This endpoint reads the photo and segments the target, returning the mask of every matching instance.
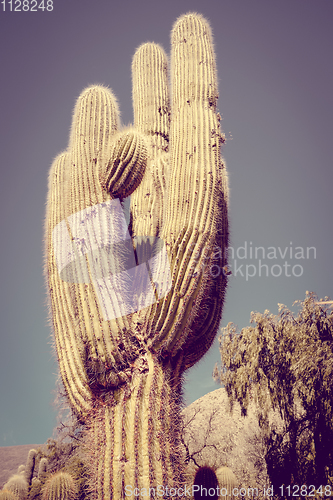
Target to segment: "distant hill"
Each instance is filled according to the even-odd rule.
[[[26,464],[28,453],[30,449],[36,449],[42,445],[31,444],[33,445],[24,445],[16,446],[0,447],[0,488],[2,488],[12,474],[16,473],[19,466],[23,464]]]
[[[228,397],[225,389],[221,388],[205,395],[191,404],[183,410],[184,426],[182,438],[184,452],[193,457],[198,466],[208,465],[216,468],[227,466],[233,471],[242,487],[257,487],[261,492],[269,483],[264,456],[265,450],[262,432],[258,425],[256,414],[256,407],[253,402],[249,405],[247,418],[242,416],[240,405],[235,401],[232,413],[230,410]],[[188,469],[189,477],[193,479],[195,472],[194,462],[190,459]],[[277,415],[271,414],[271,421],[280,422]]]

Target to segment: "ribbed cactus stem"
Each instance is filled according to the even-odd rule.
[[[11,491],[15,496],[16,500],[26,500],[27,498],[28,492],[28,488],[29,486],[25,478],[22,474],[16,474],[12,476],[11,476],[7,483],[4,485],[4,489]]]
[[[167,67],[167,56],[159,45],[152,43],[145,43],[138,48],[133,58],[132,69],[133,91],[133,101],[135,121],[134,126],[147,136],[150,142],[150,160],[149,165],[141,183],[131,198],[131,211],[133,222],[132,232],[134,236],[142,235],[153,236],[157,235],[163,223],[164,212],[166,197],[166,185],[168,177],[165,155],[169,147],[169,133],[171,109],[169,95]]]
[[[25,467],[25,478],[28,485],[31,485],[35,464],[35,460],[36,458],[37,452],[35,449],[31,449],[28,454],[27,461]]]
[[[91,451],[88,463],[92,464],[91,477],[95,477],[97,482],[91,485],[98,494],[97,499],[110,498],[121,498],[125,491],[133,498],[135,488],[141,489],[157,488],[158,485],[171,487],[182,482],[183,469],[179,445],[179,431],[181,427],[179,419],[179,406],[180,402],[179,387],[173,378],[173,372],[165,366],[163,370],[160,362],[149,352],[138,361],[134,369],[132,380],[128,387],[117,390],[110,399],[108,405],[91,413],[88,447]]]
[[[6,489],[4,489],[0,491],[0,500],[18,500],[13,492]]]
[[[237,478],[233,472],[229,467],[224,466],[217,469],[216,474],[218,480],[219,486],[222,491],[222,495],[225,497],[227,496],[232,499],[237,497],[233,493],[234,488],[237,488],[239,485]]]
[[[170,106],[167,71],[167,57],[164,51],[159,45],[152,43],[145,43],[138,48],[133,59],[132,67],[133,79],[135,83],[133,86],[133,95],[134,113],[135,119],[134,126],[147,136],[152,138],[154,149],[164,151],[168,150],[170,118],[171,111]],[[158,79],[154,78],[158,74]]]
[[[74,479],[70,474],[63,472],[58,472],[50,477],[46,482],[42,490],[42,500],[75,500],[77,496],[78,491],[77,486]]]
[[[131,209],[133,216],[132,230],[134,235],[143,234],[158,234],[166,242],[172,275],[172,292],[163,300],[138,314],[137,323],[144,324],[153,349],[175,358],[180,352],[184,357],[184,370],[197,362],[208,349],[214,340],[221,317],[226,284],[224,269],[227,263],[228,230],[227,201],[228,194],[226,169],[220,156],[220,147],[223,137],[220,128],[220,119],[216,112],[217,92],[217,75],[210,26],[200,15],[189,14],[182,17],[176,22],[171,35],[172,49],[171,57],[172,69],[172,116],[170,134],[167,141],[170,152],[167,176],[163,176],[164,168],[156,141],[165,126],[167,114],[158,113],[162,103],[153,94],[164,96],[167,84],[163,51],[159,51],[154,44],[146,44],[139,48],[133,59],[133,92],[137,109],[137,125],[142,131],[147,129],[147,116],[156,129],[156,134],[152,133],[153,155],[150,167],[131,199]],[[153,71],[154,65],[160,69],[157,77]],[[169,104],[165,97],[164,108],[168,109]],[[144,64],[145,56],[150,64]],[[154,75],[156,82],[151,81]],[[142,199],[147,200],[143,205]]]
[[[143,178],[148,158],[148,151],[145,139],[143,135],[133,129],[129,129],[117,134],[113,140],[112,147],[110,154],[110,158],[106,164],[106,169],[104,179],[101,171],[101,183],[111,195],[114,198],[125,198],[131,194],[137,187]]]
[[[171,125],[170,160],[170,170],[168,197],[165,223],[162,232],[162,237],[170,248],[175,280],[175,284],[170,302],[162,310],[156,328],[160,333],[154,340],[155,345],[172,352],[181,347],[186,339],[186,368],[195,363],[210,346],[221,316],[226,278],[222,271],[226,261],[224,253],[228,237],[226,210],[226,193],[223,189],[225,170],[219,154],[221,139],[220,124],[216,113],[217,91],[217,81],[215,61],[209,24],[200,16],[186,14],[177,21],[172,32],[172,84],[173,112]],[[211,271],[215,247],[220,249],[221,253],[216,262],[219,275],[213,278]],[[186,148],[183,141],[186,132]],[[189,334],[193,337],[194,343],[190,341]],[[203,342],[198,341],[198,332]],[[177,177],[177,183],[172,182]]]
[[[116,387],[128,380],[124,370],[129,369],[129,361],[136,357],[136,348],[131,348],[125,336],[130,329],[126,307],[126,291],[120,290],[120,298],[112,304],[114,285],[109,283],[111,275],[126,271],[126,263],[121,248],[115,256],[114,241],[130,238],[121,219],[122,213],[118,200],[112,200],[112,196],[124,197],[129,195],[141,180],[147,159],[147,148],[141,133],[131,130],[111,136],[111,132],[117,132],[116,103],[112,95],[106,88],[96,86],[82,92],[75,108],[70,147],[70,153],[64,153],[55,160],[50,172],[48,205],[47,248],[48,259],[47,268],[48,282],[51,292],[52,312],[56,343],[62,377],[71,405],[80,413],[89,413],[91,406],[91,385],[101,391]],[[83,173],[78,168],[84,157],[87,167]],[[125,352],[117,345],[125,343],[130,349]],[[73,258],[66,267],[66,260],[72,251]],[[107,248],[112,249],[111,260],[107,254]],[[59,281],[59,269],[63,271]]]
[[[48,462],[47,458],[41,458],[39,465],[38,472],[38,479],[43,482],[46,476]]]

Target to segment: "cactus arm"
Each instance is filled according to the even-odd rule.
[[[123,199],[130,195],[139,185],[143,177],[148,157],[148,153],[145,141],[142,134],[138,133],[135,129],[128,128],[115,136],[112,142],[112,149],[107,158],[103,160],[102,165],[107,167],[103,178],[103,171],[101,168],[100,175],[102,185],[110,194],[112,198],[118,198]]]
[[[117,134],[117,105],[111,93],[103,87],[95,86],[84,91],[79,98],[75,108],[69,149],[55,160],[50,173],[47,210],[46,245],[47,258],[46,273],[51,296],[52,315],[61,374],[69,398],[76,411],[86,413],[90,411],[93,394],[90,387],[96,383],[102,388],[107,384],[116,386],[126,378],[125,374],[119,375],[120,367],[128,365],[122,350],[118,348],[118,337],[130,328],[123,301],[119,299],[114,305],[119,310],[114,321],[105,321],[99,298],[96,294],[97,284],[93,282],[94,260],[82,254],[82,243],[98,246],[99,240],[108,238],[110,216],[104,210],[107,204],[110,208],[113,195],[127,196],[141,180],[147,159],[147,149],[142,135],[130,129]],[[72,253],[76,259],[69,281],[59,273],[59,263],[69,258],[67,253]],[[95,212],[95,221],[82,237],[81,225],[89,217],[93,219]],[[102,251],[96,250],[99,261],[103,258],[103,244]]]
[[[226,249],[228,244],[227,191],[226,170],[220,155],[220,146],[223,139],[216,107],[217,97],[217,80],[215,58],[210,27],[201,16],[190,14],[181,17],[175,24],[171,36],[172,49],[171,58],[172,108],[168,94],[166,62],[163,50],[155,44],[145,44],[138,49],[134,57],[132,68],[133,90],[133,102],[136,126],[151,135],[153,158],[141,184],[133,196],[131,205],[133,234],[160,235],[166,243],[172,272],[172,291],[164,298],[139,315],[138,323],[145,323],[145,337],[150,338],[149,345],[154,350],[175,358],[180,350],[186,351],[184,369],[192,366],[208,349],[213,341],[220,321],[227,279],[223,272],[226,262]],[[163,148],[171,151],[166,160],[161,161]],[[155,206],[162,207],[163,215],[153,211]],[[211,277],[213,266],[219,272],[218,276]],[[219,248],[220,254],[214,257],[214,248]],[[171,109],[171,130],[168,124]],[[159,178],[164,180],[159,183],[153,180]],[[160,201],[161,192],[164,200]],[[154,196],[147,197],[148,192]],[[201,346],[198,350],[198,340]]]
[[[208,270],[202,268],[204,253],[211,255],[217,236],[221,230],[221,207],[223,195],[219,185],[221,172],[220,143],[221,135],[216,111],[217,93],[217,81],[215,59],[210,28],[208,24],[200,15],[184,15],[174,25],[171,37],[172,50],[171,54],[172,116],[170,136],[170,170],[166,219],[162,235],[174,253],[175,284],[168,308],[168,312],[160,328],[158,343],[163,342],[165,346],[184,348],[183,344],[189,333],[189,328],[208,294],[212,296],[215,286]],[[226,283],[225,277],[221,275],[224,288]],[[197,301],[196,308],[192,307],[193,301]],[[220,293],[216,300],[223,299]],[[219,241],[223,246],[227,242]],[[195,277],[196,266],[198,270]]]
[[[37,452],[35,449],[31,449],[28,454],[27,460],[25,468],[25,480],[30,487],[32,479],[34,470],[35,463]]]
[[[52,315],[55,334],[55,341],[58,354],[60,371],[67,394],[73,407],[78,411],[82,409],[89,410],[88,404],[90,397],[90,393],[87,382],[87,378],[77,344],[75,333],[75,313],[71,299],[71,284],[59,280],[54,248],[63,244],[61,240],[55,243],[52,239],[52,231],[55,226],[65,219],[65,203],[57,203],[57,200],[64,200],[64,192],[66,184],[66,170],[69,160],[68,154],[64,153],[55,160],[49,173],[49,185],[47,205],[46,250],[48,255],[46,272],[51,298]]]
[[[41,458],[39,465],[38,472],[38,480],[41,480],[39,481],[44,482],[47,474],[47,470],[48,462],[47,458]]]
[[[164,205],[167,169],[167,162],[165,153],[169,150],[170,104],[167,68],[167,58],[165,53],[159,45],[152,43],[145,43],[138,48],[133,58],[132,67],[132,87],[134,115],[134,127],[149,137],[151,157],[142,182],[131,198],[132,236],[158,236],[160,230],[163,223]]]

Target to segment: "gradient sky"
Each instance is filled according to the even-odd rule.
[[[291,307],[295,300],[304,298],[306,290],[315,291],[319,297],[333,296],[332,259],[333,171],[332,167],[333,107],[333,0],[140,0],[123,0],[116,3],[108,0],[54,0],[53,12],[10,12],[7,0],[6,11],[0,10],[1,106],[0,114],[1,216],[0,304],[1,310],[0,384],[0,446],[43,443],[52,435],[58,411],[52,406],[56,385],[57,369],[45,304],[46,295],[43,280],[43,224],[48,170],[54,157],[67,146],[73,104],[83,88],[96,82],[112,87],[119,100],[123,124],[132,123],[131,82],[131,58],[137,46],[146,41],[158,41],[168,52],[171,26],[178,16],[189,11],[201,12],[211,23],[216,47],[220,96],[218,105],[227,139],[223,152],[229,170],[231,241],[235,254],[229,263],[234,273],[231,277],[221,327],[232,321],[240,327],[248,326],[252,310],[278,312],[278,302]],[[211,376],[214,365],[220,359],[217,341],[204,359],[186,375],[185,396],[187,404],[218,387]],[[254,248],[264,247],[265,259],[255,258]],[[268,259],[269,247],[274,247],[277,257]],[[314,246],[307,257],[305,250]]]

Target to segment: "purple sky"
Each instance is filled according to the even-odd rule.
[[[131,58],[136,48],[144,41],[158,41],[169,53],[169,36],[172,25],[178,16],[190,10],[200,12],[210,21],[215,38],[220,91],[219,109],[227,139],[223,152],[229,169],[231,238],[234,256],[230,261],[232,273],[221,327],[232,321],[240,327],[248,326],[251,310],[278,312],[277,302],[291,307],[294,300],[303,299],[307,290],[315,291],[319,297],[333,296],[332,265],[332,209],[333,65],[333,0],[216,0],[122,1],[117,3],[105,0],[54,0],[53,12],[9,12],[10,4],[6,0],[6,11],[0,10],[1,72],[0,152],[1,164],[1,244],[0,277],[1,281],[0,416],[0,446],[45,442],[52,434],[56,419],[56,410],[52,407],[57,369],[51,346],[51,331],[48,324],[43,279],[43,224],[48,170],[54,157],[67,146],[72,111],[76,99],[84,87],[97,82],[110,86],[118,98],[124,125],[132,122],[131,83]],[[208,355],[188,373],[185,396],[187,404],[217,388],[211,376],[215,362],[219,361],[218,341]],[[255,246],[263,248],[255,256]]]

